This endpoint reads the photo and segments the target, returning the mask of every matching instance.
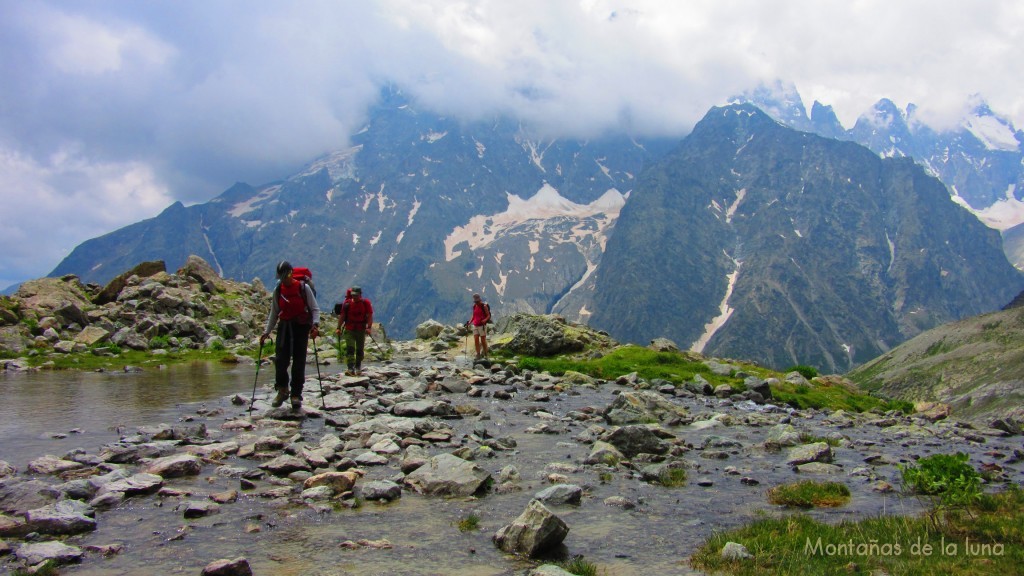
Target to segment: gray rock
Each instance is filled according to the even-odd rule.
[[[232,560],[222,559],[212,562],[205,567],[201,573],[201,576],[252,576],[252,571],[247,558],[240,557]]]
[[[424,465],[418,468],[404,479],[404,483],[420,494],[439,496],[470,496],[486,489],[488,484],[492,479],[490,474],[475,464],[462,459],[450,454],[441,454],[429,459]]]
[[[641,453],[652,454],[665,454],[670,448],[670,444],[661,438],[648,427],[643,425],[628,425],[615,429],[603,436],[602,440],[612,445],[629,459]]]
[[[187,476],[194,476],[200,473],[202,466],[202,461],[195,456],[188,454],[179,454],[156,459],[149,463],[145,471],[150,474],[158,475],[164,478],[175,478]]]
[[[377,501],[381,500],[388,501],[393,501],[401,498],[402,493],[402,489],[400,485],[394,482],[386,480],[366,482],[361,486],[363,499],[368,500]]]
[[[828,463],[832,461],[833,455],[831,448],[827,443],[823,442],[814,443],[798,446],[791,449],[786,458],[786,463],[790,465],[796,466],[813,462],[821,462]]]
[[[542,551],[561,544],[569,531],[569,527],[557,516],[540,502],[536,500],[532,500],[522,514],[510,524],[501,528],[492,538],[496,546],[505,552],[521,554],[530,557]]]
[[[795,446],[801,443],[800,434],[791,424],[780,424],[775,426],[769,431],[766,443],[774,444],[778,446]]]
[[[83,554],[82,549],[55,541],[24,544],[16,550],[15,557],[29,565],[36,565],[48,561],[60,565],[78,562],[82,559]]]
[[[101,487],[98,497],[111,492],[118,492],[122,493],[126,496],[132,496],[150,494],[155,492],[161,488],[163,484],[163,477],[145,473],[140,473],[124,479],[118,480],[108,483]]]
[[[579,505],[582,498],[583,490],[580,486],[573,484],[558,484],[544,489],[536,494],[534,498],[546,504],[555,505],[561,505],[566,504],[575,505]]]
[[[308,463],[304,460],[295,456],[286,454],[277,457],[270,461],[260,465],[259,467],[277,476],[286,476],[297,471],[310,471],[312,470]]]
[[[42,507],[54,502],[59,494],[51,485],[39,480],[31,480],[25,481],[18,478],[12,478],[0,481],[0,511],[13,514],[22,514],[28,510]]]
[[[666,338],[656,338],[651,341],[648,347],[656,351],[663,352],[677,352],[680,350],[677,344],[671,340]]]
[[[635,423],[656,422],[664,422],[674,419],[689,419],[689,415],[684,407],[671,402],[658,393],[642,390],[621,392],[604,411],[603,416],[608,423],[618,425]]]
[[[8,478],[16,475],[17,469],[12,465],[5,461],[0,460],[0,479]]]
[[[187,519],[198,518],[220,513],[220,507],[217,503],[210,501],[188,501],[184,503],[183,517]]]
[[[37,509],[28,511],[25,518],[26,526],[32,530],[43,534],[60,535],[76,534],[96,530],[95,510],[91,506],[76,500],[65,500]]]
[[[62,459],[56,456],[50,455],[46,455],[32,461],[28,464],[27,471],[34,474],[53,475],[85,467],[82,463]]]
[[[721,554],[723,559],[730,561],[748,559],[754,557],[749,552],[746,547],[741,544],[733,542],[727,542],[723,548]]]
[[[444,325],[432,319],[430,319],[418,325],[415,330],[416,338],[426,340],[436,338],[441,333],[444,328]]]
[[[596,441],[593,446],[591,452],[586,459],[584,463],[589,465],[602,464],[615,467],[621,462],[626,459],[623,453],[614,446],[606,442],[600,441]]]

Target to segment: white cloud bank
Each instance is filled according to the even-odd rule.
[[[958,123],[973,94],[982,94],[994,110],[1024,126],[1024,77],[1018,73],[1024,39],[1024,4],[1010,0],[953,1],[811,0],[565,1],[315,0],[293,3],[247,0],[148,2],[117,0],[104,2],[0,1],[0,200],[3,239],[22,243],[0,255],[0,285],[45,274],[79,242],[155,214],[175,199],[188,203],[207,200],[237,181],[259,184],[287,175],[323,152],[343,148],[383,83],[394,82],[437,111],[467,117],[498,113],[516,114],[550,136],[585,137],[619,127],[637,134],[685,134],[707,109],[758,83],[778,79],[794,82],[805,98],[831,104],[847,126],[881,97],[918,104],[921,119],[940,127]]]

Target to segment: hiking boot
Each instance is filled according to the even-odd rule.
[[[277,394],[271,404],[275,408],[280,407],[288,397],[288,389],[278,389]]]
[[[302,401],[300,397],[293,396],[290,400],[292,409],[297,410],[302,407],[300,406],[302,405]]]
[[[354,376],[356,375],[354,370],[350,369],[345,372],[345,376]]]

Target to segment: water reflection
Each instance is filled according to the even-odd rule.
[[[94,447],[117,439],[117,427],[132,431],[138,426],[164,422],[174,424],[181,414],[178,406],[184,403],[210,401],[234,393],[251,394],[256,367],[249,365],[226,365],[208,362],[195,363],[148,369],[140,373],[106,372],[47,371],[26,373],[0,373],[0,392],[4,396],[0,406],[0,458],[23,468],[28,461],[43,454],[60,455],[79,446]],[[260,387],[269,386],[272,371],[260,370]]]

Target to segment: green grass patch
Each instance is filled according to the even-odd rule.
[[[563,356],[550,358],[525,357],[520,360],[519,366],[524,369],[549,372],[555,375],[562,375],[569,371],[579,372],[597,378],[609,380],[635,372],[645,380],[662,379],[678,385],[691,380],[698,374],[713,385],[726,383],[735,387],[743,384],[741,379],[714,374],[701,360],[695,360],[684,354],[676,352],[661,352],[635,345],[628,345],[620,347],[597,359],[582,359]]]
[[[712,573],[756,576],[782,574],[830,575],[835,574],[867,575],[884,573],[916,576],[949,575],[1005,575],[1019,573],[1024,561],[1024,493],[1017,488],[983,498],[969,513],[956,513],[940,531],[925,517],[884,516],[833,525],[819,522],[803,514],[758,520],[746,526],[717,534],[708,540],[689,560],[694,568]],[[721,550],[728,541],[745,545],[754,558],[730,561],[722,558]]]
[[[458,521],[456,525],[460,532],[467,532],[479,529],[480,517],[474,513],[471,513]]]
[[[771,488],[767,492],[768,500],[771,504],[804,508],[827,507],[839,507],[849,502],[851,495],[847,485],[837,482],[800,481]]]
[[[147,351],[123,350],[118,354],[110,356],[95,355],[92,351],[70,354],[42,354],[28,357],[29,364],[33,366],[46,365],[50,368],[58,370],[83,370],[87,371],[108,370],[121,370],[128,366],[143,366],[166,365],[199,361],[213,361],[218,362],[232,360],[236,355],[224,349],[209,349],[207,350],[173,350],[161,355],[155,355]]]
[[[771,389],[775,400],[799,409],[820,409],[843,410],[856,412],[897,410],[907,413],[913,412],[913,404],[903,401],[892,401],[872,396],[866,393],[851,389],[843,385],[817,381],[811,384],[796,384],[783,381]]]
[[[659,474],[658,483],[663,486],[672,488],[685,486],[687,478],[687,473],[686,469],[680,468],[667,468]]]
[[[596,576],[598,573],[597,565],[584,559],[582,556],[575,556],[572,559],[558,563],[559,567],[568,572],[577,576]]]

